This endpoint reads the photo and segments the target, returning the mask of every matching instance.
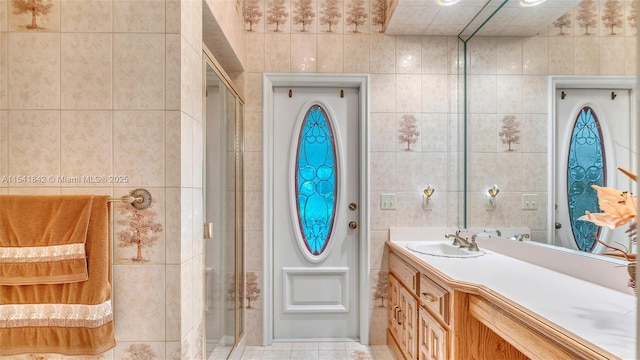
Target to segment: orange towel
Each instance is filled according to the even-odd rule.
[[[113,318],[111,299],[111,282],[109,216],[108,196],[95,196],[91,207],[85,247],[88,260],[88,280],[81,282],[53,284],[20,285],[14,286],[0,285],[0,356],[28,353],[56,353],[66,355],[97,355],[115,346]]]
[[[0,285],[58,284],[72,282],[88,280],[85,244],[93,200],[93,195],[69,196],[8,195],[0,197]]]

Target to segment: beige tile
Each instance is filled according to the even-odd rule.
[[[344,36],[335,34],[318,34],[318,62],[317,66],[318,72],[331,73],[342,73],[344,70]]]
[[[324,351],[319,351],[318,355],[319,353],[318,359],[321,360],[348,360],[347,354],[345,350],[322,350]],[[263,359],[265,358],[263,355]]]
[[[526,166],[525,170],[527,175],[523,179],[522,190],[529,192],[543,192],[547,191],[547,153],[528,153],[523,155],[523,161]]]
[[[318,52],[318,34],[308,34],[291,34],[291,72],[316,72]]]
[[[12,109],[60,109],[60,34],[46,33],[8,33],[8,82],[7,86],[8,92],[8,106]]]
[[[495,76],[483,75],[469,75],[467,85],[468,86],[467,90],[469,101],[468,109],[469,113],[496,113],[497,105],[497,79]]]
[[[194,202],[192,189],[188,188],[181,188],[180,201],[181,205],[180,220],[181,224],[180,229],[180,239],[181,249],[180,251],[182,264],[184,267],[184,262],[193,258],[193,239],[194,235],[193,222],[193,206]],[[191,328],[189,326],[183,329]],[[190,278],[184,278],[189,280]]]
[[[181,144],[181,111],[165,111],[165,153],[164,157],[165,167],[165,186],[172,187],[176,187],[180,186],[181,180]]]
[[[261,32],[247,32],[245,38],[247,51],[245,53],[245,71],[250,72],[263,72],[265,68],[265,35]]]
[[[371,100],[371,112],[395,112],[395,103],[396,95],[395,91],[396,87],[395,75],[391,74],[371,74],[370,79],[370,84],[371,88],[370,92]]]
[[[136,341],[165,341],[165,270],[163,266],[151,265],[113,265],[113,296],[115,313],[115,338]],[[117,346],[116,354],[120,353]],[[120,341],[118,345],[124,345]]]
[[[501,196],[503,191],[506,192],[521,192],[523,181],[527,178],[535,177],[537,175],[530,174],[528,169],[526,178],[523,173],[524,169],[524,164],[529,168],[529,163],[522,157],[525,155],[520,152],[512,152],[508,153],[502,152],[496,153],[496,163],[493,169],[495,178],[494,183],[498,184],[501,190]],[[544,170],[540,173],[546,179],[546,171]],[[545,159],[546,159],[546,154],[541,154]],[[545,161],[545,170],[546,168],[546,160]],[[491,184],[486,185],[491,186]]]
[[[549,73],[561,75],[566,74],[574,74],[574,37],[551,37],[549,40]]]
[[[547,152],[547,144],[550,134],[547,133],[547,123],[548,119],[546,114],[523,114],[522,125],[522,148],[523,152]]]
[[[394,151],[397,147],[397,140],[395,136],[388,135],[396,133],[397,124],[394,113],[384,112],[386,113],[374,113],[370,114],[370,147],[371,151]]]
[[[386,248],[385,242],[388,238],[388,232],[382,231],[372,231],[370,234],[371,238],[370,243],[370,268],[376,270],[388,270],[388,251]]]
[[[189,308],[194,319],[194,325],[198,332],[202,330],[198,329],[202,323],[202,315],[204,311],[204,256],[201,252],[199,255],[195,256],[191,262],[192,266],[192,276],[191,280],[193,284],[192,286],[193,292],[191,295],[191,302]],[[202,343],[201,334],[196,334],[197,338]],[[200,238],[198,242],[202,243],[202,238]]]
[[[396,72],[400,74],[415,73],[419,74],[422,70],[422,36],[396,36]]]
[[[194,120],[185,113],[181,113],[180,132],[180,162],[181,170],[180,185],[183,187],[191,187],[193,183],[193,169],[194,165],[193,160],[193,124]]]
[[[422,195],[421,191],[415,191],[411,192],[397,192],[396,211],[397,220],[396,221],[396,226],[401,227],[420,227],[421,223],[422,201]]]
[[[165,213],[165,228],[166,264],[180,264],[181,260],[181,190],[178,188],[166,188],[165,193],[166,198]]]
[[[344,33],[357,33],[368,34],[370,31],[370,22],[369,14],[370,0],[345,0],[344,5],[344,14],[345,26]],[[355,14],[362,14],[365,16],[359,15]]]
[[[18,13],[13,9],[9,14],[9,31],[46,32],[60,32],[60,0],[51,0],[45,3],[48,6],[38,13],[35,18],[32,16],[32,12],[27,9]]]
[[[497,112],[502,113],[521,113],[523,105],[522,95],[523,91],[522,86],[522,77],[515,75],[501,75],[497,77]]]
[[[45,183],[28,181],[22,184],[10,184],[14,186],[59,186],[55,184],[45,184],[59,175],[60,175],[60,149],[61,145],[60,132],[60,111],[44,110],[16,110],[8,112],[8,175],[19,176],[36,176],[45,178]]]
[[[181,345],[180,341],[172,341],[170,342],[165,342],[165,348],[166,360],[181,360]]]
[[[181,335],[184,340],[186,334],[192,329],[196,321],[193,314],[191,305],[194,297],[194,292],[192,279],[194,274],[193,273],[192,259],[183,262],[180,266],[180,287],[181,307],[180,305],[181,314],[180,319]]]
[[[262,152],[262,112],[249,112],[245,110],[244,117],[244,138],[245,152]]]
[[[625,40],[625,75],[636,75],[637,71],[637,50],[638,44],[637,37],[626,37]]]
[[[141,33],[150,32],[157,33],[165,31],[165,0],[120,0],[113,3],[113,14],[114,32],[130,32]]]
[[[482,192],[482,195],[486,194],[486,190],[494,184],[496,184],[499,180],[496,176],[493,170],[496,163],[496,153],[472,153],[468,155],[469,162],[468,179],[468,191],[473,192]]]
[[[61,105],[63,109],[109,109],[112,105],[112,34],[74,33],[62,33],[61,38]]]
[[[254,345],[262,344],[262,310],[246,310],[246,321],[247,331],[246,336],[248,348]],[[258,351],[264,351],[262,350],[255,350]]]
[[[262,192],[257,191],[245,192],[245,230],[262,230]]]
[[[531,37],[523,39],[523,74],[536,74],[545,75],[549,73],[549,37]]]
[[[450,129],[448,116],[445,114],[423,114],[421,122],[421,152],[446,152],[448,148],[449,129]]]
[[[179,85],[180,89],[181,110],[197,121],[202,119],[202,100],[203,96],[202,89],[202,56],[200,52],[195,50],[187,43],[181,40],[181,63],[180,67],[181,77]]]
[[[165,69],[164,65],[165,59],[165,34],[114,34],[114,109],[164,109],[165,103],[165,79]]]
[[[496,114],[470,114],[468,117],[468,129],[470,129],[468,136],[468,142],[467,147],[472,153],[487,152],[491,152],[495,153],[497,150],[497,141],[496,137],[498,132],[497,125]]]
[[[523,67],[523,38],[519,37],[502,37],[498,39],[497,46],[497,74],[521,74]]]
[[[579,75],[595,75],[599,73],[600,69],[600,49],[601,39],[598,37],[575,37],[574,58],[574,74]]]
[[[395,49],[396,37],[387,35],[376,35],[370,35],[370,69],[372,74],[379,73],[395,73],[395,64],[396,56]]]
[[[626,50],[625,48],[627,43],[624,37],[618,37],[613,36],[603,39],[600,44],[600,68],[599,75],[625,75],[626,61],[625,54]]]
[[[448,177],[448,169],[451,167],[449,161],[448,154],[445,152],[441,152],[437,153],[421,153],[421,173],[418,185],[418,190],[422,195],[422,191],[429,183],[433,186],[438,194],[442,194],[449,190]]]
[[[289,34],[274,33],[265,34],[265,72],[290,72],[291,50],[291,37]]]
[[[244,176],[245,182],[245,191],[259,191],[262,189],[263,179],[262,172],[263,174],[262,159],[262,152],[245,152],[244,157],[244,164],[245,172]]]
[[[401,191],[416,191],[420,189],[422,177],[422,166],[421,153],[415,152],[400,151],[396,155],[396,169],[397,173],[396,190]]]
[[[274,0],[265,0],[265,9],[264,14],[266,22],[264,33],[274,33],[278,34],[289,33],[291,32],[291,20],[294,15],[292,10],[290,1]],[[276,6],[282,6],[286,15],[277,22],[269,20],[269,15],[272,10]]]
[[[10,174],[8,170],[8,112],[3,110],[4,111],[0,111],[0,187],[4,187],[8,186],[8,182],[2,181],[2,176],[9,176]]]
[[[447,37],[443,36],[426,36],[422,38],[422,49],[421,53],[422,59],[422,74],[447,74],[448,72],[449,41]]]
[[[497,42],[495,37],[479,37],[469,41],[469,74],[495,74],[497,69]]]
[[[181,104],[181,36],[178,34],[167,34],[165,37],[165,44],[166,48],[165,53],[166,59],[165,72],[165,93],[166,97],[165,102],[165,109],[170,110],[180,110]]]
[[[0,32],[0,109],[8,109],[8,34],[5,32]]]
[[[193,25],[192,25],[195,20],[194,8],[190,1],[180,1],[179,15],[177,15],[176,14],[176,18],[179,16],[180,22],[180,33],[185,39],[187,43],[193,45],[193,40],[194,36],[193,31]]]
[[[318,22],[320,17],[317,13],[318,5],[319,1],[315,0],[309,0],[303,1],[299,0],[291,1],[291,33],[306,33],[313,34],[318,33]],[[310,7],[310,12],[313,16],[304,18],[300,15],[302,12],[302,7]]]
[[[97,177],[120,175],[113,172],[112,125],[112,111],[61,111],[61,128],[60,132],[61,142],[61,175],[65,177],[76,177],[82,179],[91,179],[87,181],[81,180],[82,186],[112,186],[112,183],[95,183],[91,180]],[[116,181],[128,182],[125,178],[112,179]],[[77,184],[68,184],[68,186],[77,186]]]
[[[375,152],[371,154],[371,190],[386,191],[394,190],[396,187],[396,154],[393,152]],[[373,198],[372,203],[376,204],[377,203],[375,198]]]
[[[369,39],[369,35],[361,35],[356,34],[352,35],[348,35],[344,37],[344,71],[348,73],[369,73],[370,69],[369,65],[370,61]]]
[[[203,230],[204,218],[203,219],[204,210],[203,189],[192,189],[193,193],[193,216],[192,214],[193,222],[193,255],[202,255],[204,243],[203,242],[203,236],[204,228]]]
[[[86,0],[84,1],[61,1],[61,28],[62,32],[112,32],[113,13],[112,0]]]
[[[131,182],[126,186],[164,186],[164,111],[115,111],[114,116],[113,134],[114,138],[114,174],[129,176]]]
[[[165,32],[168,34],[179,34],[181,29],[181,0],[165,0]]]
[[[262,231],[245,231],[246,241],[245,251],[246,255],[246,267],[247,271],[253,272],[262,270],[263,265],[262,260]]]
[[[541,76],[523,76],[523,81],[522,85],[523,93],[523,97],[522,101],[523,107],[523,112],[528,113],[547,113],[547,100],[546,96],[540,96],[540,94],[546,94],[548,87],[548,77],[540,75]]]
[[[163,188],[146,188],[151,193],[152,203],[148,209],[138,210],[128,204],[119,204],[114,207],[114,238],[113,263],[119,265],[140,265],[165,264],[165,196]],[[131,189],[127,189],[126,193],[130,193]],[[121,188],[118,192],[124,192]]]
[[[152,360],[161,359],[165,359],[165,342],[146,342],[138,341],[140,342],[118,341],[113,351],[113,359],[132,359],[143,358]]]
[[[8,21],[9,1],[7,0],[0,0],[0,32],[4,32],[8,31]]]
[[[449,78],[445,75],[423,75],[420,80],[421,82],[421,111],[427,113],[447,113],[449,110],[449,104],[451,100],[449,98],[448,85]]]
[[[421,112],[422,90],[422,78],[420,75],[406,74],[397,74],[395,82],[396,95],[395,104],[395,112]]]
[[[192,186],[195,188],[203,188],[203,177],[204,155],[205,150],[204,147],[204,143],[203,124],[199,121],[192,121],[193,129],[193,143],[192,141],[193,161]]]

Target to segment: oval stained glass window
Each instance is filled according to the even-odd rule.
[[[595,244],[594,234],[600,232],[600,227],[590,222],[577,219],[588,211],[594,213],[600,212],[598,202],[597,194],[591,185],[605,186],[605,152],[600,124],[594,111],[589,107],[583,107],[577,117],[571,135],[568,155],[567,178],[567,185],[568,207],[572,230],[576,244],[581,251],[592,251]]]
[[[314,105],[307,111],[301,126],[297,146],[295,168],[295,195],[299,228],[304,244],[311,255],[317,256],[323,253],[327,246],[331,235],[335,218],[335,211],[337,195],[337,181],[336,150],[332,127],[328,120],[326,111],[319,105]]]

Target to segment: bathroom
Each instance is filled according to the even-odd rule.
[[[389,35],[380,33],[380,26],[367,21],[357,30],[341,21],[328,32],[315,21],[306,33],[289,20],[277,30],[263,19],[250,27],[243,21],[239,3],[231,1],[53,1],[49,12],[38,17],[38,30],[25,30],[24,22],[31,22],[31,14],[14,14],[10,1],[0,1],[0,176],[27,175],[55,176],[128,175],[127,184],[64,183],[32,184],[0,183],[0,194],[106,194],[119,197],[136,188],[148,188],[154,199],[155,220],[163,226],[156,242],[144,251],[145,261],[131,261],[133,249],[113,246],[113,293],[117,345],[102,358],[126,359],[141,345],[153,353],[155,359],[200,359],[204,357],[203,299],[204,295],[203,192],[203,77],[202,46],[203,40],[244,99],[245,271],[255,274],[262,289],[263,267],[263,73],[327,73],[368,74],[370,87],[369,140],[369,271],[372,284],[389,269],[385,249],[389,227],[455,227],[461,224],[463,195],[457,161],[462,154],[458,118],[460,98],[459,41],[456,36]],[[472,40],[471,71],[481,75],[513,79],[505,89],[499,81],[483,102],[495,102],[495,114],[513,112],[523,115],[522,144],[517,152],[507,154],[496,144],[496,179],[480,186],[501,185],[498,207],[493,212],[480,211],[478,221],[493,226],[523,227],[531,212],[513,211],[507,200],[526,191],[546,196],[546,157],[538,145],[546,143],[548,75],[635,76],[637,31],[625,21],[624,31],[612,36],[603,28],[588,37],[575,25],[570,35],[559,35],[551,24],[537,36],[489,37]],[[245,314],[243,346],[263,346],[263,310],[260,299]],[[385,344],[386,309],[371,299],[369,312],[369,344]],[[405,115],[412,115],[419,124],[420,139],[409,147],[398,141],[398,130]],[[545,241],[545,213],[538,211],[536,225],[531,227],[533,241]],[[380,194],[396,194],[395,210],[380,210]],[[422,191],[430,183],[435,189],[428,209],[424,209]],[[523,163],[543,175],[531,176],[508,165]],[[627,18],[632,1],[621,1]],[[266,13],[266,2],[259,2],[260,11]],[[606,1],[595,1],[602,10]],[[497,108],[508,103],[509,109]]]

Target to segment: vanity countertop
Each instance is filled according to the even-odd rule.
[[[636,359],[636,297],[631,294],[618,291],[489,250],[483,256],[471,258],[451,258],[434,256],[418,253],[410,250],[405,246],[412,241],[398,241],[393,239],[388,243],[395,251],[399,251],[418,259],[453,281],[466,283],[483,288],[515,303],[571,333],[623,359]],[[626,282],[626,278],[615,280]]]

